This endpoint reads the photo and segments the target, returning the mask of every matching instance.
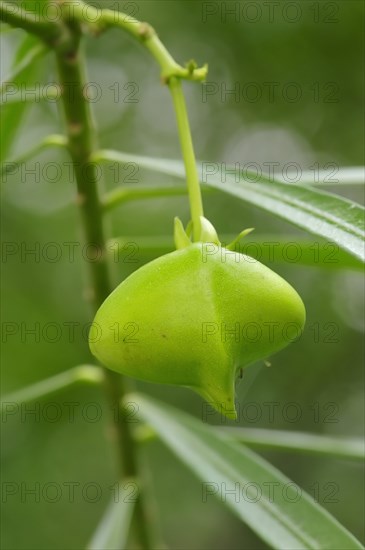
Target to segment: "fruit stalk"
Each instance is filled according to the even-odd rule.
[[[191,215],[193,226],[193,236],[195,241],[199,240],[201,229],[200,217],[204,216],[202,199],[195,157],[189,122],[184,95],[182,88],[182,83],[180,78],[174,76],[170,78],[168,83],[172,97],[176,114],[178,129],[185,169],[188,189]]]

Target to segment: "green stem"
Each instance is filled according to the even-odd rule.
[[[188,116],[181,81],[178,77],[171,77],[168,84],[171,92],[175,109],[179,134],[186,175],[189,197],[194,240],[198,240],[200,233],[200,216],[204,216],[201,193],[195,157]]]
[[[68,26],[64,24],[67,19],[72,25],[77,21],[83,25],[87,24],[91,31],[97,34],[111,27],[117,27],[125,30],[145,46],[160,66],[162,79],[167,82],[171,76],[177,76],[190,80],[203,81],[207,76],[207,65],[199,68],[192,64],[184,68],[176,62],[160,40],[156,32],[149,24],[140,21],[123,12],[106,9],[101,10],[80,0],[68,1],[58,0],[62,10],[63,18],[50,21],[24,9],[17,5],[3,0],[0,4],[0,20],[15,27],[21,28],[37,36],[55,49],[60,49],[69,41]]]
[[[69,38],[67,26],[58,17],[54,22],[41,17],[37,14],[24,10],[21,6],[3,0],[0,4],[0,20],[13,26],[14,27],[20,28],[37,36],[51,47],[61,47],[63,42],[67,42]]]
[[[176,62],[163,44],[159,39],[157,34],[153,28],[147,23],[138,20],[125,13],[108,9],[98,9],[80,0],[76,0],[71,7],[72,17],[84,23],[88,21],[89,28],[97,34],[108,28],[113,27],[117,27],[126,31],[136,38],[149,51],[161,68],[161,75],[163,80],[167,82],[171,76],[177,76],[191,80],[195,80],[200,81],[205,79],[207,74],[207,65],[200,68],[194,67],[183,67]]]
[[[72,38],[69,42],[68,47],[56,52],[59,77],[61,86],[66,90],[68,86],[72,85],[73,94],[63,94],[62,98],[65,116],[69,151],[74,165],[78,194],[78,201],[81,211],[86,241],[99,249],[100,261],[90,263],[91,271],[91,295],[95,311],[109,294],[111,289],[105,244],[104,229],[102,219],[102,207],[98,193],[98,175],[95,163],[90,162],[90,158],[97,146],[96,133],[90,107],[83,95],[84,80],[83,63],[79,45],[80,34],[78,28],[73,25],[70,29]],[[118,474],[121,478],[138,477],[136,450],[131,426],[128,422],[128,412],[126,408],[122,408],[121,414],[116,414],[126,393],[125,382],[122,376],[112,371],[105,369],[106,388],[113,413],[113,428],[118,450]],[[144,549],[152,548],[144,503],[140,492],[135,509],[135,523],[138,533],[140,543]]]

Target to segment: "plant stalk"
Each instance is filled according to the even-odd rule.
[[[0,3],[0,20],[15,27],[20,28],[36,36],[43,41],[50,47],[59,49],[70,41],[69,28],[64,23],[63,19],[58,18],[52,20],[41,17],[36,13],[23,9],[21,5],[12,3],[2,0]]]
[[[168,82],[174,105],[176,116],[180,141],[185,168],[189,197],[191,216],[193,224],[193,232],[194,240],[199,240],[200,232],[200,216],[204,216],[202,199],[198,175],[194,150],[185,100],[183,92],[181,79],[177,77],[171,77]]]
[[[64,92],[62,96],[69,150],[74,166],[78,195],[77,201],[80,207],[86,242],[95,247],[99,260],[90,263],[91,287],[91,296],[94,312],[111,292],[111,286],[108,266],[102,217],[102,206],[99,198],[97,165],[89,161],[91,154],[97,150],[97,137],[90,107],[82,94],[85,81],[83,69],[84,65],[80,48],[80,32],[78,26],[74,25],[71,32],[72,37],[67,48],[63,47],[61,51],[56,51],[57,64],[60,82]],[[126,408],[120,405],[127,392],[124,377],[105,368],[106,387],[110,404],[113,411],[113,429],[118,451],[118,475],[122,480],[130,477],[139,479],[136,452],[136,446]],[[140,490],[134,513],[136,531],[142,548],[151,550],[152,544],[148,526],[148,521],[141,490]]]
[[[147,49],[160,67],[161,71],[161,77],[164,82],[168,82],[169,78],[174,75],[185,79],[199,81],[204,80],[207,74],[207,66],[190,68],[188,67],[183,67],[177,63],[161,41],[153,27],[147,23],[138,20],[126,13],[109,9],[100,9],[95,7],[91,4],[87,4],[82,0],[75,0],[70,6],[72,17],[77,20],[88,25],[91,31],[98,34],[108,28],[113,27],[121,28],[129,33]]]

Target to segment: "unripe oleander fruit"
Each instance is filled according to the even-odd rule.
[[[111,369],[131,377],[151,382],[187,386],[199,393],[218,410],[235,419],[234,397],[236,372],[241,368],[267,357],[283,348],[295,338],[304,326],[305,310],[302,300],[294,289],[282,278],[267,267],[247,256],[210,243],[196,242],[154,260],[133,273],[116,288],[100,307],[94,320],[97,337],[90,336],[90,350],[101,362]]]

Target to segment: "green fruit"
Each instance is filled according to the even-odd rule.
[[[216,244],[198,242],[193,244],[184,243],[184,248],[163,256],[142,267],[120,284],[101,306],[96,315],[90,337],[90,348],[93,354],[110,369],[135,378],[151,382],[187,386],[199,393],[218,410],[232,418],[236,417],[234,402],[235,380],[238,369],[265,358],[283,348],[299,334],[305,323],[305,308],[298,294],[286,281],[262,264],[245,255],[233,252]]]

